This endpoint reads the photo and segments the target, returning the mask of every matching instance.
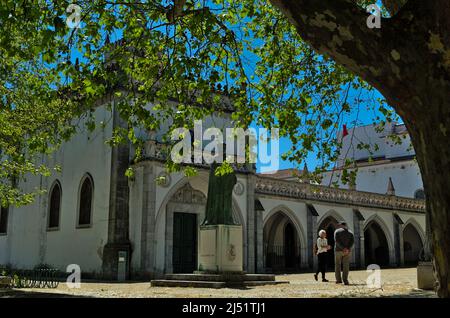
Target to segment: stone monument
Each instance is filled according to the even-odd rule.
[[[198,272],[182,274],[166,274],[164,279],[151,280],[151,286],[178,287],[222,288],[227,287],[283,284],[290,283],[286,281],[276,281],[273,274],[246,274],[243,270],[243,236],[242,225],[234,223],[232,208],[232,195],[237,179],[235,172],[224,175],[216,175],[217,163],[212,163],[210,170],[205,218],[199,227]]]
[[[199,232],[199,246],[198,267],[199,273],[242,273],[243,269],[243,247],[242,226],[234,222],[232,211],[232,197],[233,189],[237,181],[236,176],[234,172],[223,175],[216,175],[217,163],[213,163],[210,168],[207,201],[205,214],[205,218],[200,227]]]

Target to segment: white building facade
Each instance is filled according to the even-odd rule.
[[[39,185],[49,190],[30,206],[2,208],[2,224],[0,238],[0,265],[26,270],[40,264],[46,264],[64,271],[69,264],[79,264],[83,274],[101,278],[117,278],[120,262],[124,262],[128,278],[153,278],[169,273],[187,273],[197,269],[198,229],[204,217],[207,196],[209,167],[205,165],[198,165],[198,175],[189,178],[180,173],[166,174],[164,166],[164,146],[156,140],[148,140],[145,151],[145,159],[131,165],[131,147],[127,144],[112,148],[104,143],[120,123],[116,112],[100,107],[95,110],[96,122],[105,124],[93,132],[81,131],[68,142],[51,158],[42,159],[50,166],[58,164],[62,167],[61,173],[45,178],[30,177],[22,185],[29,190]],[[369,192],[361,178],[359,182],[361,188],[356,190],[334,188],[257,174],[250,166],[237,169],[237,183],[233,192],[233,210],[235,222],[242,225],[244,241],[244,269],[249,273],[311,271],[316,265],[313,248],[319,229],[325,229],[331,241],[337,222],[344,220],[355,235],[355,247],[352,254],[352,265],[359,268],[375,262],[382,267],[401,266],[416,263],[425,239],[425,203],[409,194],[418,184],[395,195]],[[126,178],[125,171],[131,166],[135,172],[133,178]],[[218,122],[206,119],[203,128]],[[164,175],[164,183],[155,181]],[[395,180],[396,175],[386,172]],[[228,123],[225,116],[221,124]]]

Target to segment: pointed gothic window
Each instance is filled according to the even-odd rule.
[[[3,207],[3,205],[0,210],[0,234],[7,234],[8,220],[8,216],[9,210],[7,207]]]
[[[92,178],[88,173],[82,180],[79,196],[79,209],[78,222],[78,226],[85,227],[91,225],[92,205],[93,201],[93,194],[94,186]]]
[[[57,180],[52,187],[50,193],[49,209],[48,224],[48,228],[51,229],[55,229],[59,228],[60,216],[61,205],[62,193],[61,186],[58,180]]]

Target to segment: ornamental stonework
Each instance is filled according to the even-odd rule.
[[[268,177],[257,176],[255,189],[256,193],[301,199],[319,201],[331,203],[340,203],[349,205],[397,210],[401,210],[419,212],[425,212],[425,201],[416,199],[379,194],[346,189],[334,188],[319,185],[315,185],[275,179]]]
[[[188,182],[186,185],[181,188],[172,196],[171,200],[172,202],[181,203],[205,204],[206,204],[206,196],[200,191],[193,189],[191,185]]]

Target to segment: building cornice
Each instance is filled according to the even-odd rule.
[[[378,208],[390,210],[405,211],[424,213],[426,209],[425,201],[421,200],[390,195],[386,195],[368,192],[336,188],[318,185],[276,179],[269,177],[264,177],[258,174],[256,181],[255,191],[259,194],[271,195],[298,199],[306,201],[319,202],[338,204],[343,204],[356,207],[361,207]]]

